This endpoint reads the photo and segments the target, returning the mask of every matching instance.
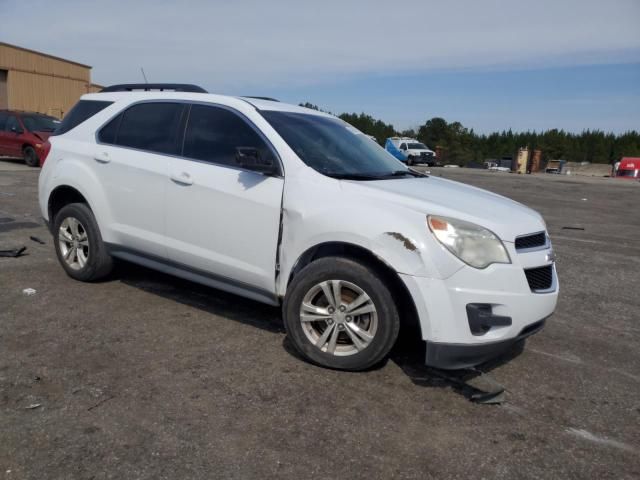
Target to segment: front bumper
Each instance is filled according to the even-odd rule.
[[[426,356],[425,363],[430,366],[443,369],[460,369],[476,366],[503,355],[510,351],[517,343],[534,334],[540,331],[544,326],[546,318],[524,328],[519,335],[511,339],[480,344],[451,344],[426,341]]]
[[[400,274],[414,301],[420,322],[423,340],[427,342],[426,364],[434,367],[453,369],[477,365],[508,351],[514,344],[541,329],[545,319],[551,315],[556,307],[559,289],[556,269],[554,264],[544,260],[539,251],[529,254],[520,254],[519,264],[495,264],[483,270],[466,267],[462,268],[445,280]],[[551,288],[542,293],[536,293],[531,290],[525,274],[525,269],[546,264],[552,266],[553,283]],[[473,308],[469,306],[479,306],[483,309],[480,320],[473,318]]]

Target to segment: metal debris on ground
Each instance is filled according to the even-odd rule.
[[[504,394],[505,388],[494,380],[487,374],[476,368],[471,368],[454,371],[451,372],[433,368],[428,368],[429,373],[446,381],[452,384],[453,388],[469,400],[475,403],[482,404],[500,404],[505,401]],[[481,383],[486,383],[481,387],[470,384],[470,382],[479,377]],[[474,377],[467,380],[469,376]]]
[[[30,236],[29,238],[33,241],[40,244],[45,245],[46,243],[42,240],[39,238],[35,236]]]
[[[25,409],[31,410],[34,409],[41,407],[43,405],[40,403],[33,403],[35,404],[31,404],[25,407]]]
[[[23,289],[22,293],[27,296],[31,296],[36,294],[36,290],[32,288],[25,288],[27,289]]]
[[[17,257],[21,256],[26,249],[27,248],[23,246],[23,247],[11,249],[4,250],[0,250],[0,257]]]

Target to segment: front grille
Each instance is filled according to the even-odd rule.
[[[551,288],[553,280],[553,265],[546,266],[540,267],[525,270],[526,277],[531,290],[534,291],[546,290]]]
[[[424,158],[429,158],[433,156],[433,154],[431,153],[425,152],[421,152],[420,156]]]
[[[545,246],[546,244],[546,232],[540,232],[538,233],[521,236],[516,238],[515,242],[515,246],[516,250],[526,249]]]

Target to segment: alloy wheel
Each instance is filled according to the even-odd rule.
[[[310,289],[304,297],[300,309],[300,320],[304,333],[310,342],[323,352],[338,356],[346,356],[356,354],[369,346],[374,338],[378,327],[378,317],[376,308],[372,300],[364,290],[353,283],[342,280],[329,280],[317,284]]]
[[[75,217],[66,217],[61,224],[58,233],[58,238],[60,250],[62,258],[69,267],[75,270],[80,270],[85,266],[88,260],[90,250],[89,245],[89,241],[86,229]]]

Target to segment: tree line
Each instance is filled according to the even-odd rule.
[[[443,118],[435,117],[428,120],[416,129],[397,131],[392,125],[364,113],[344,113],[337,116],[365,133],[373,136],[382,146],[388,137],[401,136],[416,138],[432,149],[440,148],[447,162],[464,165],[472,162],[481,163],[487,159],[499,159],[503,157],[515,157],[519,148],[527,146],[530,150],[541,149],[543,161],[558,159],[577,162],[606,163],[610,164],[625,156],[640,156],[640,132],[633,130],[620,134],[616,134],[599,130],[586,130],[580,133],[573,133],[560,129],[552,129],[540,132],[534,131],[514,132],[510,129],[488,134],[479,134],[457,122],[448,122]],[[307,102],[300,106],[321,110],[318,106]]]

